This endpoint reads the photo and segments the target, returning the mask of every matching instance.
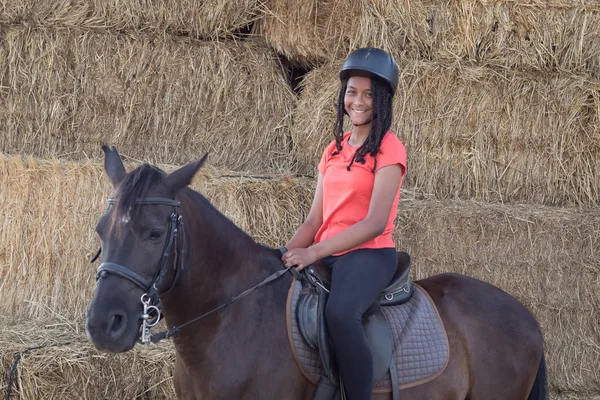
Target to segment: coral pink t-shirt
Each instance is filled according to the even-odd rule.
[[[335,151],[335,141],[331,142],[325,150],[319,164],[319,171],[323,176],[322,184],[323,188],[323,223],[316,235],[314,242],[318,243],[336,235],[351,226],[367,217],[376,174],[372,172],[374,164],[374,158],[367,153],[364,165],[355,161],[348,172],[347,167],[359,146],[355,147],[350,146],[348,142],[351,132],[344,134],[341,152],[334,156],[330,155]],[[380,153],[376,156],[377,162],[376,171],[386,166],[397,164],[401,165],[402,169],[401,181],[393,202],[384,232],[380,235],[352,249],[334,255],[339,255],[361,248],[395,248],[392,237],[402,183],[406,169],[406,151],[402,142],[397,138],[393,132],[388,131],[381,142]]]

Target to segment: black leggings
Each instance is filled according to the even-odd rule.
[[[332,268],[331,290],[326,307],[326,319],[339,370],[343,380],[347,395],[349,400],[370,400],[373,382],[373,363],[370,349],[366,339],[362,324],[362,317],[365,312],[376,300],[383,290],[390,282],[396,270],[398,261],[396,250],[391,247],[381,249],[358,249],[340,256],[330,256],[321,260]]]

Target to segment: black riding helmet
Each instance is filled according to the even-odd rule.
[[[360,71],[367,72],[383,80],[389,84],[392,92],[392,96],[394,95],[398,85],[398,67],[395,61],[391,55],[385,51],[377,48],[361,48],[352,52],[345,61],[340,72],[340,80],[346,80],[352,75],[354,71]]]

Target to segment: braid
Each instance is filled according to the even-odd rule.
[[[345,94],[347,87],[347,80],[344,80],[342,83],[339,94],[336,109],[336,121],[334,131],[334,136],[336,143],[336,149],[331,155],[333,156],[338,155],[342,148],[344,116],[346,114],[345,110],[344,101]]]
[[[370,154],[374,159],[373,173],[376,171],[377,161],[376,157],[379,152],[381,143],[385,135],[391,127],[392,119],[392,94],[387,84],[377,79],[371,78],[372,96],[373,96],[372,107],[372,119],[370,132],[364,143],[358,149],[347,167],[348,172],[354,161],[365,164],[365,154]]]

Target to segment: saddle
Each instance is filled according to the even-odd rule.
[[[321,378],[314,397],[315,400],[330,400],[345,397],[343,393],[343,385],[340,380],[330,347],[325,318],[325,308],[331,284],[331,268],[320,262],[303,269],[300,280],[302,286],[296,311],[296,317],[300,334],[306,343],[314,350],[318,350],[325,373]],[[408,301],[413,293],[413,286],[410,277],[411,256],[404,252],[398,252],[398,264],[396,272],[390,283],[384,290],[377,301],[363,314],[363,324],[366,336],[372,352],[374,379],[378,380],[389,372],[393,381],[396,376],[393,348],[392,332],[380,306],[390,306],[402,304]],[[398,389],[392,391],[394,399],[399,399]]]

